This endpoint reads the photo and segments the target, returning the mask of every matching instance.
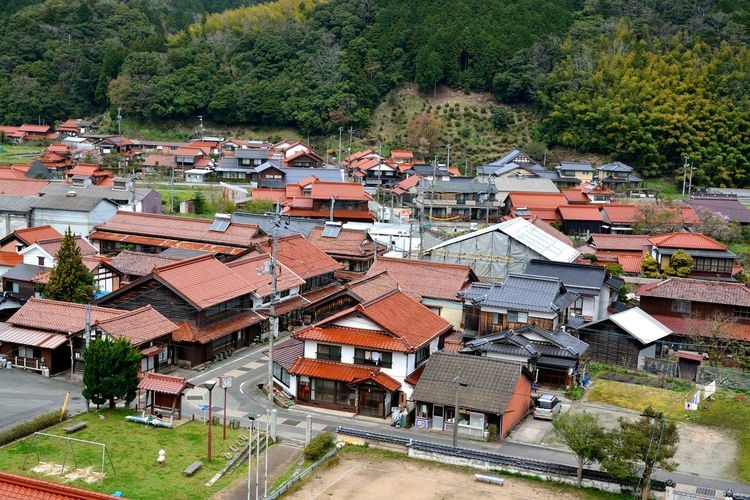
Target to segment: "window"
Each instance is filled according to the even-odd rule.
[[[311,400],[319,402],[343,405],[354,405],[354,391],[347,387],[345,383],[321,379],[313,379],[312,383]]]
[[[464,204],[465,202],[465,194],[461,193],[460,193],[456,195],[456,203],[459,204]]]
[[[573,303],[571,310],[571,312],[577,315],[583,315],[583,299],[584,298],[580,297]]]
[[[355,364],[373,365],[388,368],[392,367],[392,352],[384,352],[367,350],[359,348],[355,348],[354,359]]]
[[[419,365],[428,359],[430,355],[430,350],[429,346],[424,346],[416,351],[415,358],[415,366]]]
[[[273,364],[273,376],[278,380],[288,387],[289,387],[290,383],[290,374],[278,363],[274,361]]]
[[[501,325],[503,322],[503,316],[505,316],[501,313],[493,313],[492,318],[493,324],[497,325]]]
[[[44,266],[45,264],[45,257],[41,256],[39,256],[37,257],[38,261],[38,266]]]
[[[694,270],[698,272],[719,273],[731,273],[732,267],[734,261],[731,259],[705,258],[694,258]]]
[[[691,311],[691,302],[684,300],[673,300],[671,307],[672,312],[675,312],[689,314]]]
[[[511,323],[528,323],[528,312],[512,311],[508,311],[508,321]]]
[[[24,358],[41,358],[41,349],[35,349],[32,347],[26,346],[22,346],[17,349],[17,356]]]
[[[337,361],[341,362],[341,346],[336,345],[322,344],[317,344],[317,359]]]
[[[282,290],[278,292],[278,296],[279,298],[283,298],[289,296],[290,294],[290,290],[286,289],[288,290]]]
[[[11,291],[14,293],[20,293],[20,286],[18,282],[12,282],[11,287]]]
[[[435,314],[439,316],[441,313],[442,308],[438,306],[428,306],[429,309]]]
[[[734,316],[741,319],[750,319],[750,307],[736,306],[734,309]]]
[[[168,361],[168,357],[169,351],[167,347],[164,347],[159,354],[159,364],[166,364]]]

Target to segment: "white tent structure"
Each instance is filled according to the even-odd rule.
[[[573,262],[581,254],[577,250],[552,236],[523,218],[515,218],[508,221],[490,226],[449,240],[425,250],[423,258],[435,262],[466,265],[470,267],[481,281],[493,282],[503,281],[509,273],[523,273],[527,263],[532,259],[544,259],[559,262]]]

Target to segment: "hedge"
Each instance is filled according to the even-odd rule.
[[[0,433],[0,446],[1,446],[49,427],[61,422],[61,413],[59,409],[46,413],[42,414],[29,421],[19,424],[4,432]]]

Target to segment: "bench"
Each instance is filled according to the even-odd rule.
[[[85,422],[79,422],[79,423],[63,428],[63,430],[66,434],[70,434],[78,431],[83,429],[87,427],[87,423]]]
[[[203,464],[201,461],[198,461],[194,462],[190,465],[183,471],[184,475],[189,477],[191,476],[201,468]]]

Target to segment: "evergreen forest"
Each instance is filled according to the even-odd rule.
[[[415,84],[426,94],[443,84],[466,92],[488,92],[502,105],[532,107],[540,118],[534,129],[535,139],[550,147],[567,147],[583,153],[594,153],[631,164],[644,176],[669,176],[687,155],[697,165],[695,185],[750,187],[750,0],[279,0],[271,2],[232,0],[7,0],[0,15],[0,124],[50,122],[124,109],[129,117],[151,123],[203,116],[214,125],[249,124],[297,128],[302,134],[330,134],[351,126],[366,131],[376,107],[402,85]]]

